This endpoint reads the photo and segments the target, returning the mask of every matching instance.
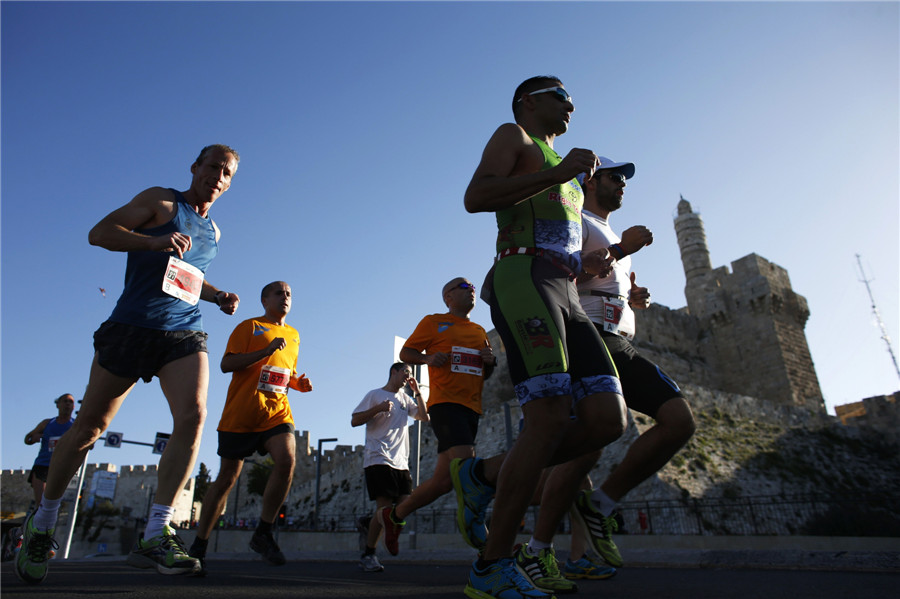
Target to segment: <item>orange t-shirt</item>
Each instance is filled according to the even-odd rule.
[[[427,407],[442,403],[455,403],[470,408],[479,414],[483,413],[481,397],[484,377],[484,365],[480,353],[487,341],[486,332],[481,326],[469,320],[448,313],[429,315],[422,319],[403,347],[430,354],[441,352],[450,354],[450,361],[440,368],[428,367],[430,387]]]
[[[240,354],[253,352],[266,348],[276,337],[282,337],[286,344],[284,348],[245,369],[233,372],[224,408],[217,430],[229,432],[263,432],[281,424],[294,422],[287,396],[287,389],[291,377],[296,375],[296,367],[299,351],[299,334],[293,327],[276,325],[261,318],[252,318],[239,323],[230,336],[226,349],[226,354]]]

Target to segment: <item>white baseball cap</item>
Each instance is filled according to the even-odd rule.
[[[604,170],[615,169],[622,173],[627,180],[633,177],[635,172],[635,167],[633,163],[629,162],[616,162],[609,158],[602,156],[598,156],[599,164],[595,169],[595,173],[600,170]],[[587,173],[582,173],[576,177],[578,181],[582,186]]]

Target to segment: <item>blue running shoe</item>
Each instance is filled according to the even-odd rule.
[[[16,557],[16,574],[23,581],[30,584],[39,584],[46,578],[48,569],[48,562],[54,549],[59,548],[53,537],[54,529],[50,529],[45,532],[38,531],[32,524],[34,512],[28,518],[22,528],[23,537],[21,547]]]
[[[616,575],[617,571],[614,567],[597,564],[584,556],[574,562],[567,558],[563,571],[564,576],[569,579],[601,580],[610,578]]]
[[[477,560],[473,565],[469,575],[469,580],[464,590],[465,595],[473,599],[555,599],[555,595],[549,595],[535,588],[521,573],[516,567],[512,558],[504,558],[483,570],[478,570],[476,566]]]
[[[450,473],[457,500],[457,525],[466,543],[479,551],[483,549],[486,543],[488,531],[485,522],[487,508],[494,495],[494,489],[477,481],[473,474],[475,465],[480,458],[468,458],[464,459],[456,458],[450,462]]]

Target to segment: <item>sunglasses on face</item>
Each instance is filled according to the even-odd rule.
[[[474,291],[475,290],[475,286],[473,284],[465,282],[461,282],[463,283],[458,284],[455,288],[466,290],[470,289]]]
[[[602,171],[605,175],[615,182],[625,184],[626,178],[624,174],[620,172],[612,171]]]
[[[556,87],[545,88],[524,94],[530,96],[545,93],[553,93],[555,98],[562,102],[567,102],[572,103],[572,98],[565,89],[559,86],[554,86]],[[518,101],[519,102],[523,101],[521,97]]]

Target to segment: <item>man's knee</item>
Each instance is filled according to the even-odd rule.
[[[669,400],[661,406],[657,413],[657,424],[664,432],[666,436],[674,442],[686,443],[692,437],[696,430],[696,424],[689,405],[684,398],[678,397]]]
[[[197,404],[173,414],[173,420],[174,428],[183,431],[192,431],[198,435],[206,419],[207,411],[205,405]]]
[[[294,471],[296,462],[294,456],[286,456],[281,459],[276,459],[273,468],[272,474],[281,478],[291,478]]]
[[[625,431],[627,424],[627,414],[625,404],[622,396],[614,393],[602,393],[587,397],[580,401],[576,408],[578,423],[582,432],[588,435],[590,448],[591,451],[599,449],[617,440]]]
[[[270,437],[265,444],[265,448],[273,459],[274,463],[274,470],[283,472],[284,471],[293,472],[296,464],[296,448],[294,438],[292,434],[280,434]]]
[[[110,424],[106,419],[98,419],[78,418],[71,428],[64,434],[60,441],[74,443],[78,449],[88,447],[96,442]]]
[[[433,490],[441,495],[448,493],[453,489],[452,480],[450,473],[449,468],[437,469],[432,476],[430,484],[432,486]]]
[[[226,473],[220,473],[215,482],[218,489],[222,494],[227,493],[231,490],[238,481],[239,475],[237,472],[230,472]]]

